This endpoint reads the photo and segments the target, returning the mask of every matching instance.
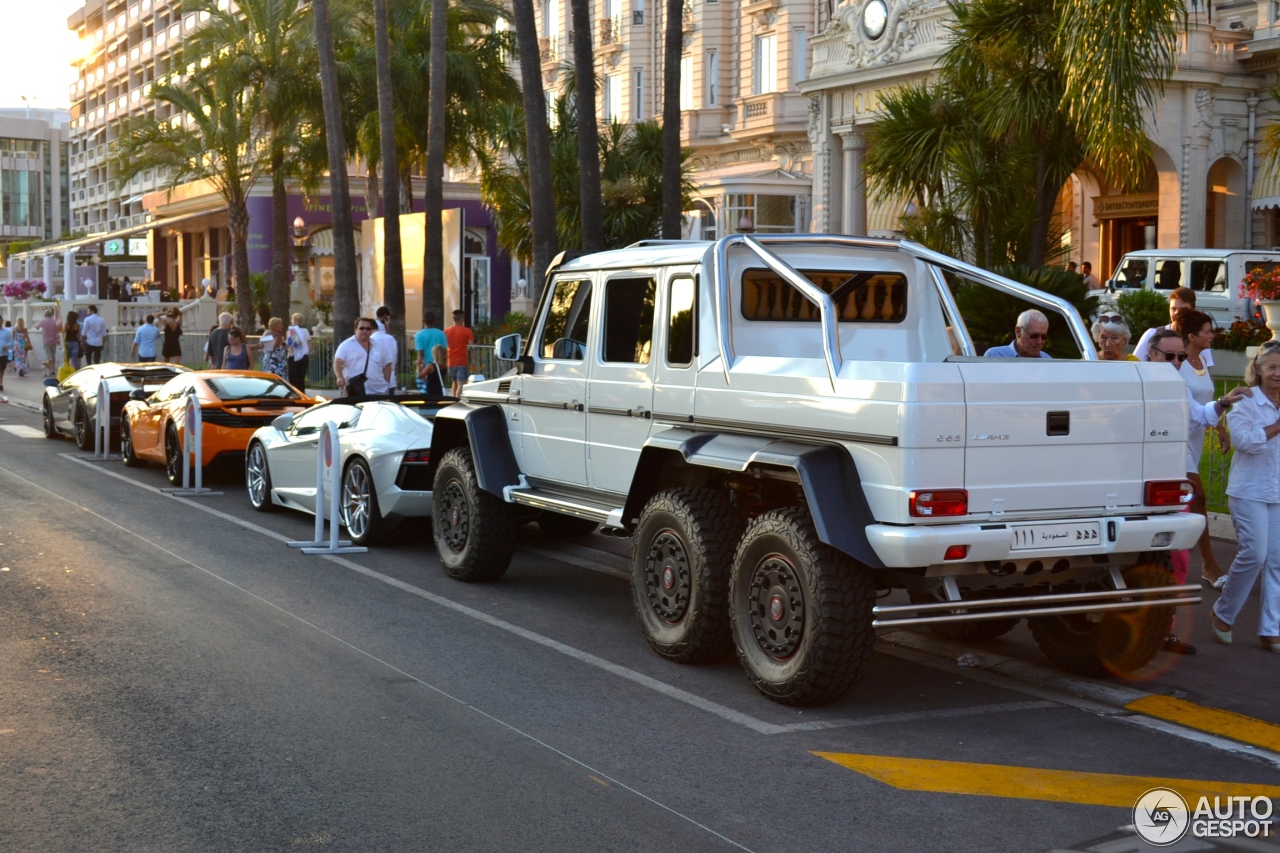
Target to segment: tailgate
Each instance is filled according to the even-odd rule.
[[[1143,502],[1143,482],[1149,479],[1183,479],[1187,422],[1184,383],[1169,366],[1134,363],[1010,359],[959,364],[966,398],[965,479],[971,513],[1035,513],[1140,506]]]

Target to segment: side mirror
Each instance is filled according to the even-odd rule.
[[[140,389],[135,389],[130,391],[129,395],[129,399],[132,400],[145,401],[150,395],[146,390]]]
[[[272,421],[272,427],[282,433],[286,432],[291,426],[294,419],[294,413],[288,412],[280,415]]]
[[[522,342],[521,335],[517,334],[511,334],[500,338],[495,342],[494,347],[496,357],[500,360],[507,361],[515,361],[519,359],[522,348]]]

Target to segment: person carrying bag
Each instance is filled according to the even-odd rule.
[[[342,342],[335,353],[333,369],[339,387],[349,397],[387,394],[391,387],[391,374],[393,365],[389,358],[388,348],[378,345],[369,338],[376,327],[372,319],[362,318],[356,322],[355,335]],[[360,359],[363,354],[363,370],[358,376],[349,376],[348,365],[354,365]]]

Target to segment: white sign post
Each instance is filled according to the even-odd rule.
[[[203,461],[202,440],[203,434],[201,408],[198,396],[192,393],[187,396],[185,424],[181,453],[183,467],[181,488],[168,488],[161,491],[177,496],[216,496],[224,493],[203,487],[202,478]],[[191,486],[191,470],[194,465],[195,473],[194,487]]]
[[[106,378],[100,380],[95,407],[94,440],[94,450],[92,454],[82,454],[78,458],[107,460],[117,458],[110,453],[109,433],[110,423],[110,394]]]
[[[369,549],[361,546],[353,546],[351,540],[339,540],[341,483],[340,440],[337,423],[329,421],[322,426],[318,443],[315,506],[314,541],[290,541],[287,546],[301,549],[304,554],[331,554],[364,553]],[[324,537],[326,492],[327,492],[329,535],[327,542]]]

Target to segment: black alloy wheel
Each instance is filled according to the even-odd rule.
[[[48,439],[58,438],[58,433],[55,420],[50,401],[46,398],[43,403],[42,408],[42,417],[44,436]]]
[[[121,455],[124,465],[128,467],[143,467],[145,463],[136,454],[135,448],[132,441],[131,429],[127,420],[122,417],[120,431],[120,437]]]

